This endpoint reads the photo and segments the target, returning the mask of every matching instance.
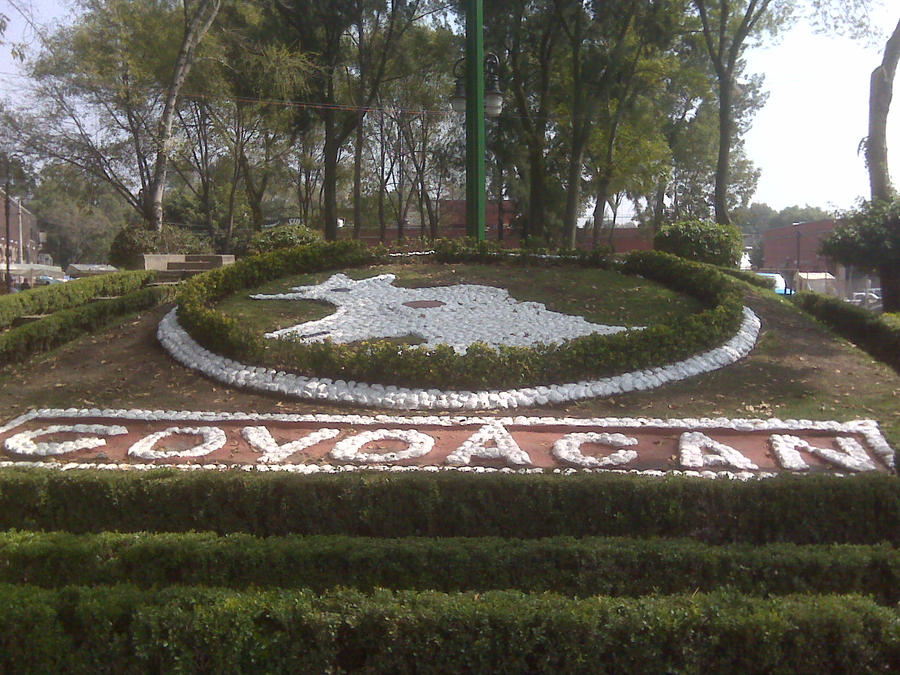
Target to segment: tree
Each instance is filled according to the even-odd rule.
[[[886,44],[882,62],[873,72],[870,79],[869,135],[866,141],[866,159],[870,178],[871,200],[863,203],[859,209],[848,215],[823,244],[822,249],[825,254],[842,263],[877,271],[881,281],[883,309],[887,312],[900,312],[900,200],[892,186],[887,163],[886,124],[892,98],[894,79],[900,57],[900,21]]]
[[[728,204],[728,189],[730,176],[734,118],[733,109],[737,78],[742,66],[741,58],[751,36],[775,30],[791,11],[790,3],[779,3],[774,0],[739,0],[735,3],[731,0],[693,0],[701,22],[703,40],[716,77],[718,104],[718,153],[715,178],[714,207],[716,223],[730,224]]]
[[[882,63],[872,72],[870,80],[869,131],[865,144],[867,165],[869,174],[872,201],[886,201],[891,199],[894,194],[890,178],[887,157],[887,119],[892,99],[893,83],[900,58],[900,21],[885,46]]]
[[[11,120],[26,150],[41,158],[67,162],[110,184],[141,216],[150,228],[162,228],[164,191],[179,97],[199,46],[219,10],[221,0],[182,0],[181,4],[170,0],[85,0],[84,11],[73,26],[61,29],[49,40],[31,68],[38,98],[38,112],[21,112]]]
[[[323,205],[326,239],[336,240],[338,224],[337,202],[338,162],[341,148],[365,116],[359,112],[368,110],[375,100],[399,38],[417,17],[420,0],[272,0],[273,11],[271,28],[286,45],[297,47],[311,56],[315,64],[308,85],[316,103],[315,112],[324,128],[323,169]],[[355,51],[345,48],[349,39],[355,39],[359,46]],[[298,129],[309,121],[302,115]],[[352,106],[345,103],[352,96],[354,100]]]

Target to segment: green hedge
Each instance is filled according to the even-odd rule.
[[[201,344],[216,353],[238,359],[255,360],[264,351],[266,340],[260,335],[252,332],[236,320],[213,308],[214,303],[240,290],[252,288],[284,276],[360,265],[375,262],[375,256],[359,241],[342,241],[282,249],[240,260],[233,264],[194,276],[182,284],[177,294],[179,323]]]
[[[808,292],[800,292],[791,297],[794,302],[842,336],[850,340],[874,357],[900,371],[900,324],[890,318],[886,318],[870,310],[852,304],[832,296]]]
[[[770,290],[774,290],[775,286],[775,280],[771,277],[764,277],[752,271],[726,267],[716,267],[723,273],[741,280],[754,286]]]
[[[26,586],[0,586],[0,668],[5,672],[281,672],[314,673],[378,672],[589,673],[611,672],[872,673],[896,672],[900,665],[900,617],[897,609],[885,608],[858,596],[801,596],[764,600],[733,594],[670,596],[636,599],[593,598],[578,600],[550,594],[529,595],[511,591],[450,595],[428,592],[377,592],[370,595],[344,589],[320,596],[304,591],[244,591],[174,587],[145,592],[130,586],[49,590]]]
[[[658,252],[633,253],[621,267],[625,273],[643,276],[698,298],[707,309],[646,330],[608,335],[588,335],[556,345],[542,345],[532,348],[502,346],[497,349],[476,342],[461,356],[449,346],[400,348],[393,342],[382,340],[349,345],[326,342],[306,345],[285,340],[269,342],[231,317],[213,308],[214,302],[241,289],[250,288],[288,273],[317,271],[368,262],[373,259],[344,241],[339,244],[312,245],[247,259],[238,264],[200,275],[184,284],[178,295],[180,321],[198,342],[211,351],[236,360],[319,377],[429,388],[482,388],[519,387],[584,380],[670,363],[721,344],[739,328],[743,300],[737,286],[715,269]],[[605,264],[601,258],[584,257],[580,262]],[[467,249],[454,250],[454,255],[464,256]],[[481,259],[477,249],[473,259]]]
[[[712,221],[694,220],[686,220],[662,226],[656,233],[653,240],[654,249],[671,253],[689,259],[716,265],[736,266],[740,261],[742,249],[742,236],[740,230],[734,225],[719,224]]]
[[[45,587],[131,583],[139,586],[190,585],[230,587],[301,587],[321,591],[341,586],[361,589],[390,588],[397,590],[482,591],[512,588],[525,592],[549,591],[579,597],[596,595],[631,596],[712,591],[725,588],[760,596],[800,593],[856,593],[873,596],[880,604],[895,605],[900,599],[900,550],[892,546],[800,546],[789,544],[712,546],[689,540],[560,537],[531,540],[490,538],[416,538],[388,539],[336,536],[258,538],[244,533],[221,536],[211,533],[156,533],[83,535],[13,531],[0,534],[0,583],[29,583]]]
[[[680,478],[665,479],[616,474],[550,475],[473,474],[460,472],[400,474],[366,473],[304,476],[289,474],[163,470],[147,473],[7,469],[0,473],[0,529],[57,530],[77,533],[109,531],[129,532],[210,530],[220,533],[243,532],[263,536],[294,534],[334,534],[381,537],[465,537],[498,536],[520,538],[571,536],[689,537],[712,543],[900,543],[900,480],[891,475],[782,477],[749,482]]]
[[[79,279],[62,284],[54,284],[12,294],[0,296],[0,329],[9,327],[15,319],[22,316],[48,314],[86,304],[95,298],[125,295],[139,289],[156,277],[156,271],[132,271]]]
[[[44,318],[23,325],[0,334],[0,365],[15,363],[38,353],[52,349],[87,333],[93,332],[122,316],[151,308],[172,299],[173,293],[169,287],[147,287],[110,300],[100,300],[74,308],[58,311]]]

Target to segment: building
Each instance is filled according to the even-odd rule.
[[[768,270],[789,271],[791,276],[796,272],[835,272],[835,264],[819,254],[820,243],[836,228],[836,221],[831,219],[800,223],[772,229],[763,233],[763,246],[764,268]]]
[[[846,268],[826,258],[819,253],[821,242],[837,227],[837,220],[828,219],[799,223],[769,230],[763,233],[763,247],[764,265],[762,270],[781,273],[790,288],[797,290],[811,290],[850,299],[861,293],[868,293],[879,286],[878,278],[860,273],[852,268]]]
[[[41,245],[41,241],[36,217],[21,205],[19,201],[13,198],[9,200],[8,210],[5,191],[0,190],[0,262],[5,266],[8,255],[10,263],[27,264],[38,263],[38,255]],[[9,223],[5,220],[9,213]]]

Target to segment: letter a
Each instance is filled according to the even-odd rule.
[[[684,468],[699,469],[704,467],[725,466],[740,470],[757,470],[758,466],[736,449],[713,439],[700,432],[688,432],[681,435],[679,445],[680,463]]]
[[[447,463],[458,465],[468,465],[473,457],[482,459],[491,460],[503,459],[509,464],[516,466],[528,466],[533,465],[530,456],[522,450],[507,430],[501,424],[491,423],[483,426],[446,458]]]

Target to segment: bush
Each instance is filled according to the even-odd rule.
[[[270,473],[156,471],[151,473],[29,470],[0,472],[0,528],[63,530],[77,533],[109,530],[122,532],[211,530],[220,533],[243,532],[260,536],[310,534],[392,537],[422,536],[441,537],[500,536],[518,538],[609,536],[693,538],[711,543],[809,543],[900,544],[900,483],[895,476],[789,476],[749,482],[679,478],[664,479],[613,474],[557,475],[470,474],[463,472],[400,474],[370,473],[308,476]]]
[[[287,273],[312,272],[372,261],[372,257],[354,249],[349,242],[302,247],[242,260],[238,264],[200,275],[185,283],[179,293],[179,320],[197,342],[213,352],[240,361],[265,364],[279,370],[338,379],[424,387],[490,388],[528,386],[577,381],[670,363],[720,345],[738,329],[742,314],[741,295],[732,282],[715,269],[659,252],[633,253],[627,257],[622,269],[625,273],[641,275],[697,298],[708,307],[705,311],[640,331],[582,337],[559,344],[520,347],[473,345],[461,356],[445,344],[433,348],[399,347],[391,341],[366,341],[352,345],[327,342],[308,344],[286,341],[268,341],[211,306],[217,300],[243,288],[251,288]],[[454,259],[497,260],[489,247],[468,252],[460,243],[450,242],[442,250]],[[550,260],[554,264],[609,264],[602,252],[595,258],[588,256]]]
[[[286,224],[267,229],[255,234],[251,239],[248,246],[248,254],[255,255],[279,249],[289,248],[322,242],[322,234],[303,225],[295,224]]]
[[[101,300],[70,309],[62,310],[43,318],[23,325],[0,334],[0,365],[13,363],[64,344],[86,333],[94,332],[120,317],[131,313],[148,309],[172,299],[173,293],[169,287],[150,287],[135,291],[121,297],[108,300]]]
[[[727,588],[754,595],[805,593],[859,593],[873,596],[880,604],[893,605],[900,601],[900,551],[890,545],[862,546],[730,545],[716,546],[680,539],[581,538],[558,537],[530,540],[499,538],[381,539],[339,536],[294,536],[261,538],[243,534],[219,536],[212,533],[156,534],[151,533],[82,535],[14,531],[0,534],[0,583],[31,583],[42,586],[134,584],[145,588],[177,584],[236,588],[259,587],[309,588],[319,592],[342,586],[369,591],[379,588],[429,590],[447,592],[495,590],[513,588],[525,592],[552,592],[581,597],[598,595],[637,596],[664,593],[706,592]]]
[[[110,262],[115,266],[130,269],[142,268],[142,255],[151,253],[208,254],[213,252],[211,245],[205,237],[201,237],[183,228],[164,224],[162,231],[150,230],[139,227],[128,227],[123,229],[115,236],[110,249]]]
[[[0,668],[5,672],[309,672],[464,672],[495,673],[626,672],[887,673],[900,669],[900,624],[897,611],[857,596],[808,596],[762,599],[727,593],[624,599],[603,598],[573,599],[551,594],[530,595],[512,591],[446,595],[441,593],[337,590],[320,596],[307,591],[235,591],[211,588],[168,588],[142,591],[131,586],[92,588],[77,586],[48,590],[25,586],[0,586]]]
[[[654,235],[654,248],[658,250],[668,252],[687,259],[717,265],[734,267],[739,263],[742,251],[742,237],[738,228],[732,225],[722,225],[709,221],[698,221],[683,221],[664,226]]]
[[[830,327],[840,335],[852,341],[866,352],[900,372],[900,321],[890,315],[882,315],[832,296],[807,292],[801,292],[792,296],[792,300],[803,309]]]
[[[97,298],[123,295],[137,290],[155,278],[156,271],[132,271],[79,279],[62,284],[56,284],[40,287],[14,294],[0,296],[0,329],[9,327],[15,319],[23,316],[47,314],[85,304]]]

